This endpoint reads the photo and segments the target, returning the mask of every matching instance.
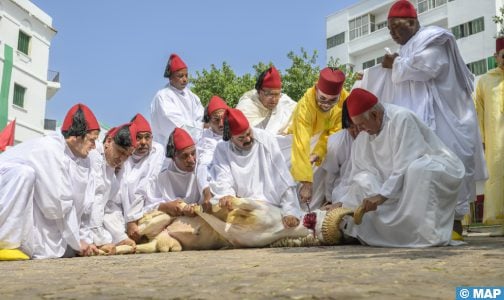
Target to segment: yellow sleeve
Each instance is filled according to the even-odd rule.
[[[312,134],[312,113],[306,104],[307,98],[305,96],[299,101],[293,116],[292,128],[293,138],[291,154],[292,154],[291,161],[291,174],[296,181],[300,181],[313,182],[313,172],[312,167],[309,161],[310,151],[310,141]]]
[[[483,80],[484,80],[486,76],[482,76],[478,81],[475,93],[474,99],[479,125],[482,140],[483,144],[485,140],[485,135],[484,118],[485,114],[484,95],[484,89]]]
[[[327,153],[327,145],[328,137],[334,133],[342,129],[342,110],[343,104],[347,97],[349,93],[344,89],[342,89],[338,103],[334,108],[334,113],[331,114],[331,119],[327,121],[329,121],[331,125],[328,129],[326,129],[322,132],[318,142],[313,151],[314,154],[318,155],[319,158],[316,164],[318,167],[323,161]]]

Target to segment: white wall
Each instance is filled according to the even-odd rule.
[[[52,27],[52,19],[46,14],[30,2],[26,0],[0,0],[0,70],[3,70],[4,52],[4,43],[13,48],[13,67],[9,95],[8,120],[16,119],[17,126],[16,131],[16,141],[24,141],[31,138],[40,136],[44,134],[44,123],[46,107],[47,83],[47,76],[49,61],[50,42],[57,32]],[[31,36],[28,56],[17,50],[18,37],[19,29]],[[26,88],[24,107],[20,108],[13,104],[14,83]]]

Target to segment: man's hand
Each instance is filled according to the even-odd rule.
[[[293,228],[298,226],[300,222],[299,219],[294,216],[290,215],[289,215],[282,217],[282,221],[285,228]]]
[[[310,164],[313,165],[318,162],[319,158],[320,157],[316,154],[311,154],[309,160],[310,158]]]
[[[128,237],[132,239],[134,241],[139,241],[141,237],[139,231],[136,221],[132,221],[127,223],[127,233]]]
[[[136,249],[136,245],[135,241],[129,238],[127,238],[123,240],[118,243],[117,242],[117,246],[125,245],[133,247],[133,250],[135,253]]]
[[[342,207],[342,203],[340,202],[335,202],[337,203],[328,204],[322,207],[322,210],[326,210],[328,211],[332,210],[336,208]]]
[[[382,65],[383,69],[384,68],[392,69],[395,58],[399,56],[397,53],[392,53],[394,54],[385,54],[383,58]]]
[[[221,208],[225,207],[229,210],[231,210],[233,209],[232,205],[232,201],[234,197],[230,196],[225,196],[220,199],[219,200],[219,205]]]
[[[183,214],[182,207],[184,202],[182,200],[178,199],[177,200],[161,203],[158,208],[160,211],[164,212],[173,217],[181,216]]]
[[[101,246],[98,248],[106,253],[106,255],[115,255],[116,251],[115,245],[113,244],[106,244]]]
[[[365,198],[362,203],[365,212],[373,211],[377,210],[378,205],[382,205],[381,204],[388,199],[381,195],[377,195],[369,198]]]
[[[78,254],[80,256],[88,256],[97,255],[99,252],[97,248],[94,244],[89,244],[82,240],[80,242],[80,250]]]
[[[306,182],[302,181],[301,184],[299,192],[300,199],[302,203],[310,203],[312,195],[312,183],[310,182]]]
[[[210,201],[213,195],[212,194],[209,187],[206,187],[203,191],[203,200],[202,207],[204,212],[207,213],[211,213],[212,211],[212,205]]]
[[[183,207],[182,212],[184,216],[193,217],[197,216],[196,215],[194,208],[195,204],[188,204]]]

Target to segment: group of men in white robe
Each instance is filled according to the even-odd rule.
[[[452,36],[439,28],[419,28],[414,6],[408,0],[397,0],[389,11],[389,27],[392,37],[402,46],[399,54],[385,54],[382,70],[367,70],[359,88],[354,88],[349,95],[343,87],[345,76],[341,71],[328,68],[322,70],[317,83],[297,103],[282,93],[280,73],[272,66],[259,76],[254,90],[245,93],[235,109],[228,107],[223,99],[213,96],[205,110],[199,98],[189,90],[187,66],[177,54],[170,55],[165,73],[170,82],[154,96],[151,106],[152,130],[147,120],[138,113],[129,123],[110,129],[103,143],[96,142],[100,126],[90,109],[82,104],[75,105],[67,114],[60,135],[49,136],[21,144],[0,155],[0,222],[0,259],[46,258],[96,254],[102,252],[113,254],[117,245],[134,245],[142,241],[138,222],[145,214],[157,210],[173,216],[195,216],[194,205],[201,204],[207,212],[213,203],[233,210],[231,198],[236,197],[266,202],[283,210],[281,221],[287,229],[298,226],[305,215],[304,210],[345,207],[365,212],[361,221],[345,216],[339,225],[342,232],[368,245],[399,247],[424,247],[450,244],[454,222],[467,212],[467,200],[474,195],[474,180],[484,178],[485,169],[473,104],[466,99],[472,88],[472,77],[463,64]]]

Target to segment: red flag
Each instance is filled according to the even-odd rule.
[[[14,145],[15,125],[16,120],[14,120],[6,126],[0,133],[0,151],[5,151],[7,146],[12,146]]]

